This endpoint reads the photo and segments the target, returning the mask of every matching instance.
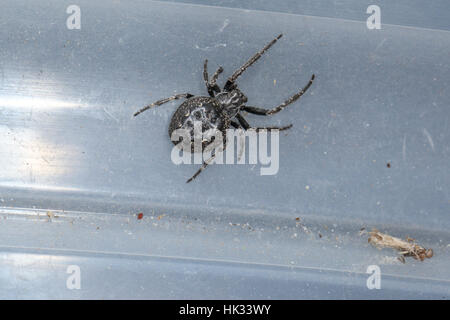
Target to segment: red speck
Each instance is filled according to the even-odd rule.
[[[143,218],[143,213],[141,212],[142,213],[138,213],[137,218],[139,220]]]

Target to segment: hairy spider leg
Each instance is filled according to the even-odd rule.
[[[221,92],[220,88],[216,83],[218,76],[223,72],[223,68],[220,66],[213,75],[211,79],[211,81],[209,81],[208,71],[207,70],[207,65],[208,61],[209,60],[205,59],[204,64],[203,76],[208,93],[211,97],[215,97],[214,92],[218,92],[217,93]]]
[[[230,123],[233,127],[237,129],[242,128],[243,128],[238,122],[231,120]]]
[[[224,87],[225,92],[226,91],[230,91],[233,87],[236,80],[245,70],[259,59],[266,51],[282,37],[282,33],[274,39],[269,43],[261,50],[252,56],[247,62],[234,72],[232,76],[228,78],[228,79]]]
[[[266,130],[270,131],[273,130],[277,130],[282,131],[290,128],[294,125],[291,124],[286,126],[280,127],[270,126],[272,127],[251,127],[249,124],[242,115],[238,113],[235,117],[239,122],[240,127],[244,128],[246,130],[252,129],[257,131],[255,132],[257,132],[261,130]],[[237,123],[232,121],[231,123],[235,128],[237,124]]]
[[[208,60],[206,59],[205,58],[203,72],[203,76],[206,88],[207,88],[208,94],[212,97],[214,97],[214,93],[211,87],[210,86],[209,78],[208,73],[207,66]]]
[[[294,95],[278,106],[272,109],[265,109],[256,107],[248,106],[243,106],[242,109],[243,110],[253,114],[262,115],[271,115],[281,111],[287,106],[292,103],[299,99],[308,89],[312,84],[315,77],[314,73],[306,86],[299,92]]]
[[[217,93],[221,92],[221,91],[220,87],[216,84],[218,77],[224,70],[222,66],[219,66],[219,67],[213,75],[210,83],[213,88]]]
[[[186,181],[186,183],[188,183],[195,179],[210,163],[216,156],[215,152],[210,158],[203,162],[202,166],[198,170],[193,176]]]
[[[155,102],[151,104],[146,106],[135,113],[134,114],[133,116],[136,116],[145,111],[155,106],[158,106],[171,101],[180,99],[185,98],[190,98],[195,96],[189,93],[184,93],[182,94],[177,94],[168,98],[162,99]]]

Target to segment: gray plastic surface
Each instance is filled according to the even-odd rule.
[[[54,0],[37,2],[19,0],[2,2],[0,22],[0,298],[233,298],[326,298],[449,298],[450,280],[449,158],[450,120],[450,42],[448,2],[437,1],[424,7],[418,2],[403,5],[410,12],[423,12],[424,19],[405,21],[400,15],[403,1],[394,9],[380,7],[389,18],[380,31],[366,28],[366,6],[356,9],[350,0],[347,12],[360,17],[346,16],[328,8],[320,17],[320,7],[298,6],[293,12],[281,10],[293,2],[288,0],[277,8],[249,2],[247,8],[230,8],[238,2],[182,3],[147,1],[118,2],[100,1],[76,1],[81,10],[81,30],[67,30],[67,3]],[[280,169],[276,176],[259,176],[259,165],[217,165],[209,167],[191,184],[184,183],[197,169],[198,165],[174,165],[170,158],[172,146],[166,131],[171,117],[179,103],[166,104],[133,119],[132,114],[144,105],[176,93],[206,94],[202,77],[203,60],[208,57],[210,72],[220,65],[226,69],[219,83],[280,32],[285,36],[237,81],[253,106],[274,107],[306,84],[313,72],[317,80],[300,101],[272,117],[247,116],[252,125],[295,125],[280,136]],[[410,258],[402,265],[393,250],[378,250],[367,243],[367,235],[360,235],[360,228],[375,228],[401,238],[412,237],[425,247],[434,249],[434,258],[421,262]],[[382,273],[381,289],[369,290],[366,285],[368,265],[378,265]],[[69,265],[81,267],[81,290],[66,288]]]

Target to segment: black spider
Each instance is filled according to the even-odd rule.
[[[248,99],[237,87],[236,80],[245,70],[259,59],[283,34],[280,34],[252,57],[229,77],[223,89],[221,89],[216,83],[218,76],[223,72],[223,68],[219,67],[210,80],[208,79],[207,64],[208,60],[205,60],[203,75],[209,97],[203,96],[195,96],[189,93],[177,94],[171,97],[159,100],[141,109],[134,114],[134,117],[154,106],[158,106],[173,100],[185,98],[187,100],[182,103],[175,112],[171,120],[169,127],[169,137],[177,129],[184,129],[193,131],[194,125],[194,121],[201,121],[203,131],[213,128],[222,131],[225,146],[226,140],[226,131],[230,125],[236,128],[261,130],[265,129],[269,131],[273,129],[284,130],[291,128],[293,124],[283,127],[260,127],[252,128],[240,113],[240,110],[259,115],[272,115],[282,110],[287,106],[299,99],[311,85],[315,77],[314,73],[307,85],[300,91],[275,108],[271,109],[266,109],[245,105]],[[202,167],[186,182],[189,182],[196,178],[207,166],[214,159],[215,153],[208,160],[204,161]],[[213,142],[213,140],[208,141],[203,141],[202,145],[203,149]],[[191,133],[191,151],[194,152],[194,137]],[[176,146],[179,141],[172,141]]]

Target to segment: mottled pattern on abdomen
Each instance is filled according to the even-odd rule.
[[[169,138],[175,129],[184,129],[189,131],[191,139],[191,151],[194,152],[194,124],[197,122],[201,127],[198,138],[202,139],[201,134],[207,134],[209,129],[209,135],[203,137],[202,150],[214,142],[214,131],[219,130],[222,134],[224,144],[226,140],[225,133],[230,124],[230,120],[224,113],[223,109],[216,99],[209,97],[193,97],[183,102],[173,115],[172,120],[169,126]],[[178,145],[179,141],[173,141],[174,145]]]

